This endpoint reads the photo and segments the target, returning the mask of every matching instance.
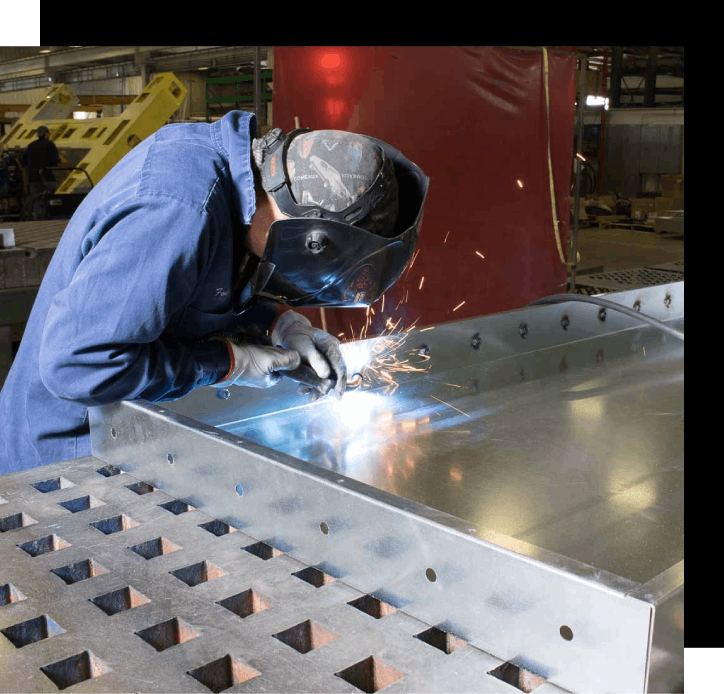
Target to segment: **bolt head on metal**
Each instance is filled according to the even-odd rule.
[[[641,302],[640,300],[636,300],[633,305],[633,309],[640,313],[641,309]]]
[[[605,308],[601,308],[598,313],[598,317],[601,322],[605,322],[607,315],[606,309]]]
[[[420,356],[424,356],[428,355],[429,351],[429,347],[426,345],[421,345],[419,348],[418,352]]]
[[[218,390],[216,394],[218,399],[227,400],[230,396],[231,394],[229,389],[223,388],[225,389],[222,389]]]
[[[561,325],[564,330],[568,330],[567,329],[570,325],[570,320],[568,316],[564,315],[561,321]]]
[[[664,303],[666,307],[666,308],[670,308],[672,303],[672,298],[670,294],[665,295]]]
[[[472,337],[471,342],[471,347],[476,350],[481,346],[482,340],[479,333],[477,333]]]
[[[520,336],[524,339],[528,333],[528,329],[527,324],[523,323],[521,323],[518,329]]]

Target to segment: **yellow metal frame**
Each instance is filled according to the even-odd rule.
[[[71,171],[56,190],[57,194],[77,192],[89,186],[88,176],[94,185],[126,154],[144,139],[162,127],[183,102],[188,90],[174,74],[169,72],[158,74],[125,110],[121,116],[86,121],[67,119],[77,102],[75,94],[65,85],[56,85],[38,105],[28,109],[2,141],[10,148],[25,148],[34,140],[39,126],[46,125],[50,131],[50,136],[62,154],[65,149],[81,153],[82,157],[75,166],[83,171]]]

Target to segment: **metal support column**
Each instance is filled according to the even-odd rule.
[[[605,192],[604,185],[606,152],[605,151],[605,130],[607,115],[607,110],[604,103],[601,113],[601,125],[599,151],[598,194],[602,196]],[[608,70],[609,52],[607,48],[604,51],[604,58],[602,72],[602,89],[603,95],[609,97],[609,106],[611,102],[610,97],[611,93],[608,84]]]
[[[572,236],[572,252],[571,257],[574,263],[571,269],[570,292],[574,294],[575,290],[577,249],[579,222],[579,213],[581,170],[582,161],[580,156],[582,150],[583,138],[584,114],[586,98],[585,94],[587,61],[585,57],[581,56],[580,60],[579,83],[577,139],[576,140],[576,151],[574,155],[575,171],[574,210]]]
[[[619,108],[621,101],[621,86],[622,68],[623,46],[612,46],[611,89],[611,95],[609,104],[610,108]]]
[[[261,132],[262,118],[262,107],[261,80],[260,47],[255,45],[254,50],[254,107],[257,123],[258,132]]]
[[[649,55],[646,63],[645,80],[645,88],[644,107],[655,107],[656,103],[656,88],[657,66],[658,46],[649,46]]]

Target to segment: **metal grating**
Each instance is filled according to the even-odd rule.
[[[582,275],[576,279],[576,289],[578,293],[591,295],[600,293],[624,291],[645,287],[654,286],[684,281],[684,269],[683,260],[674,263],[653,267],[634,268]]]
[[[401,691],[430,692],[511,692],[536,690],[541,694],[564,691],[532,674],[526,679],[516,674],[523,669],[503,661],[404,613],[278,551],[272,552],[269,538],[254,538],[215,519],[126,474],[116,474],[96,458],[90,457],[0,477],[1,508],[0,561],[2,572],[0,590],[0,692],[57,691],[79,684],[87,691],[220,692],[241,684],[235,691],[318,692]],[[72,503],[82,497],[102,503]],[[517,679],[499,674],[515,670]],[[22,518],[38,521],[23,525]],[[259,552],[262,543],[270,552]]]

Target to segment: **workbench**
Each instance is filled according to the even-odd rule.
[[[269,390],[203,388],[174,403],[124,402],[90,410],[93,456],[0,477],[0,691],[239,691],[620,692],[683,691],[683,341],[626,315],[575,302],[528,308],[344,344],[347,365],[357,372],[391,350],[411,368],[395,370],[395,387],[371,377],[342,398],[307,402],[289,380]],[[684,282],[605,295],[682,330]]]

